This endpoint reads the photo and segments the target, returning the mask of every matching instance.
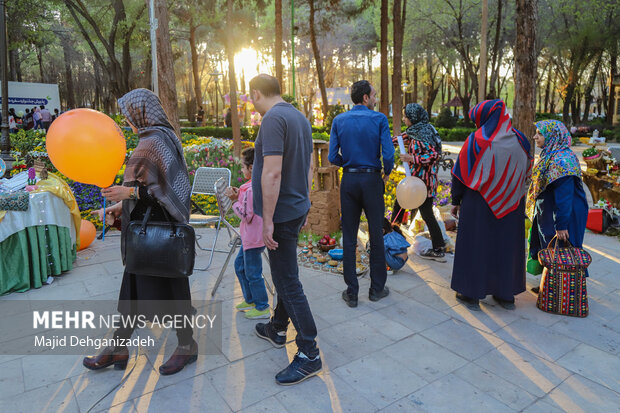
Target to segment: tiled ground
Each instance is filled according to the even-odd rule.
[[[588,283],[591,314],[586,320],[549,315],[535,308],[535,296],[528,291],[516,297],[516,311],[505,311],[489,298],[482,302],[482,312],[472,312],[458,303],[449,287],[452,262],[436,263],[413,257],[403,271],[389,277],[390,297],[373,304],[361,293],[358,309],[349,309],[339,297],[345,284],[337,275],[303,269],[301,275],[319,330],[318,338],[325,370],[317,377],[291,388],[275,385],[274,374],[286,365],[296,351],[293,341],[284,349],[276,349],[253,334],[254,321],[246,320],[232,308],[242,297],[231,266],[215,298],[223,300],[223,355],[199,357],[198,361],[175,376],[161,377],[156,369],[168,354],[139,354],[132,373],[121,387],[94,406],[93,411],[297,412],[427,412],[480,411],[499,412],[620,411],[620,244],[616,239],[587,233],[585,243],[594,258]],[[60,411],[65,412],[85,412],[121,380],[126,373],[108,369],[96,372],[85,371],[78,356],[1,356],[0,361],[0,412]],[[118,236],[110,235],[105,242],[97,241],[88,249],[80,253],[74,269],[42,289],[0,297],[0,313],[9,316],[12,300],[73,299],[116,299],[122,274]],[[225,255],[217,254],[211,270],[191,276],[193,299],[207,299]],[[369,280],[363,277],[361,291],[367,291]],[[198,267],[207,261],[204,252],[197,262]],[[213,230],[201,229],[202,234],[208,238]],[[532,276],[528,281],[530,287],[536,282]],[[291,328],[289,340],[295,336]],[[226,235],[220,246],[225,247]]]
[[[442,264],[412,258],[401,272],[389,277],[390,296],[374,304],[362,293],[357,309],[349,309],[339,297],[345,283],[336,275],[302,269],[301,278],[317,324],[324,369],[320,375],[294,387],[276,386],[273,376],[288,363],[296,351],[293,341],[284,349],[276,349],[253,334],[254,321],[247,320],[232,307],[242,299],[231,265],[215,297],[223,302],[223,355],[199,356],[198,361],[174,376],[161,377],[156,370],[169,354],[138,354],[125,373],[109,369],[97,372],[86,371],[77,356],[0,356],[0,412],[75,412],[98,411],[125,412],[341,412],[451,412],[464,411],[493,412],[620,412],[620,242],[616,239],[587,232],[584,245],[594,256],[588,281],[590,316],[583,320],[546,314],[535,307],[536,296],[527,290],[516,298],[515,311],[505,311],[488,298],[481,303],[482,312],[472,312],[457,302],[450,286],[452,261]],[[109,235],[105,242],[97,241],[87,250],[80,252],[74,269],[42,289],[0,297],[0,317],[11,317],[12,300],[117,299],[122,273],[118,235]],[[191,277],[193,299],[210,299],[210,291],[226,256],[217,253],[212,268]],[[121,387],[101,400],[136,365]],[[456,153],[462,144],[446,143],[443,149]],[[196,263],[199,268],[207,262],[203,252]],[[360,291],[367,291],[369,280],[363,277]],[[528,289],[538,281],[528,275]],[[219,247],[226,248],[227,236],[223,237]],[[199,230],[207,239],[214,232]],[[440,177],[447,180],[449,173],[441,170]],[[295,332],[291,327],[288,338],[292,340]]]

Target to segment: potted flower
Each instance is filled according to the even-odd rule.
[[[585,149],[582,154],[584,160],[592,160],[597,159],[601,156],[600,151],[593,147],[590,148],[586,149]]]

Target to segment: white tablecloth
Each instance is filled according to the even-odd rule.
[[[29,211],[8,211],[0,223],[0,243],[13,234],[31,226],[46,225],[54,225],[69,228],[72,242],[76,242],[76,233],[71,214],[69,209],[65,204],[63,200],[48,192],[42,192],[38,193],[30,194]]]

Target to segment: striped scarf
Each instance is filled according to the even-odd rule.
[[[517,208],[521,199],[525,195],[527,188],[527,181],[531,168],[532,161],[529,155],[530,146],[525,136],[520,132],[512,127],[510,116],[504,102],[500,100],[487,100],[478,104],[471,109],[469,114],[470,119],[474,120],[478,129],[467,138],[457,158],[452,174],[469,188],[480,193],[497,219],[501,218]]]

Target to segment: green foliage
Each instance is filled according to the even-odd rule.
[[[562,120],[562,116],[561,114],[549,113],[536,113],[536,115],[535,119],[537,122],[543,120],[557,120],[561,121]]]
[[[122,128],[126,126],[125,121],[125,116],[119,113],[120,114],[108,114],[108,116],[114,120],[117,125],[118,125]]]
[[[207,215],[218,215],[219,213],[215,196],[198,194],[194,194],[192,197],[192,201],[196,203]],[[240,219],[230,210],[226,220],[234,226],[238,227],[240,223]]]
[[[470,134],[476,130],[475,128],[453,128],[449,129],[445,128],[436,128],[443,142],[444,141],[456,141],[458,142],[465,141]]]
[[[451,111],[448,107],[444,107],[440,112],[435,121],[436,127],[443,128],[451,128],[455,127],[458,119],[452,115]]]
[[[198,136],[207,136],[216,138],[229,139],[233,138],[232,128],[222,127],[205,126],[203,127],[199,127],[181,128],[181,133],[192,134]],[[241,127],[241,138],[245,140],[255,141],[259,126]]]
[[[318,140],[329,141],[330,137],[327,133],[323,132],[313,132],[312,135],[313,140]]]
[[[595,117],[587,123],[592,126],[597,126],[601,127],[604,126],[608,126],[610,125],[606,122],[606,118],[602,117]]]
[[[283,100],[289,103],[297,109],[299,110],[300,108],[298,103],[294,96],[285,94],[281,96]]]
[[[330,106],[325,122],[326,131],[327,130],[331,130],[332,123],[334,118],[338,115],[345,112],[346,110],[344,106],[342,105],[337,105],[339,104]]]
[[[605,129],[601,132],[601,136],[605,137],[607,142],[615,141],[616,142],[620,142],[620,127],[615,127],[611,129]]]
[[[584,158],[594,156],[598,154],[599,152],[596,148],[592,147],[585,149],[582,153],[582,155]]]
[[[231,185],[238,187],[246,181],[241,172],[241,163],[233,157],[233,146],[230,140],[203,138],[206,143],[196,144],[184,145],[184,154],[190,177],[190,181],[193,182],[195,172],[198,167],[219,167],[228,168],[231,172]],[[253,145],[246,142],[244,147]]]
[[[22,158],[32,151],[44,151],[45,145],[45,130],[33,130],[33,129],[26,131],[21,129],[16,133],[10,134],[11,148],[19,153]]]

